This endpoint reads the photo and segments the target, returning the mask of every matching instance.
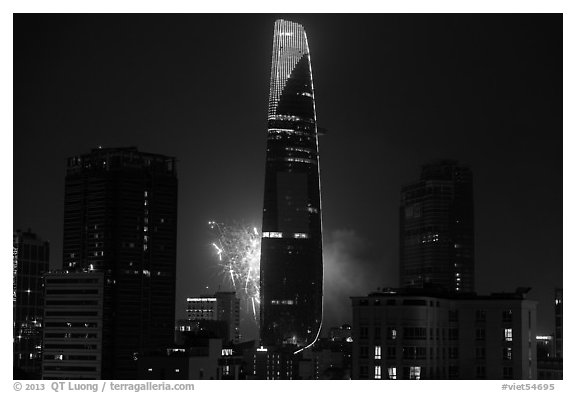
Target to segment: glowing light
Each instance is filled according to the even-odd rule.
[[[223,278],[231,283],[237,294],[247,305],[247,309],[251,307],[255,321],[259,313],[260,281],[260,250],[261,238],[257,228],[240,224],[233,224],[229,225],[209,220],[208,224],[215,233],[216,237],[216,241],[211,244],[216,251],[218,262]]]

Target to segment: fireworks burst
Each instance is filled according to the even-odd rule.
[[[257,320],[259,302],[260,298],[260,250],[261,238],[257,228],[238,224],[228,225],[211,221],[208,224],[216,235],[216,240],[212,245],[216,252],[218,259],[218,263],[222,270],[223,275],[230,281],[239,297],[244,300],[253,313],[254,319]]]

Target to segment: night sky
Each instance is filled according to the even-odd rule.
[[[476,288],[479,293],[514,291],[517,286],[533,287],[529,297],[539,301],[539,335],[553,332],[553,288],[562,286],[562,15],[267,15],[222,15],[14,15],[14,229],[30,229],[51,242],[51,268],[61,268],[65,163],[67,157],[88,152],[95,147],[137,146],[141,151],[177,156],[179,185],[177,317],[184,317],[185,297],[217,290],[222,281],[213,250],[207,221],[238,222],[260,226],[263,194],[269,84],[274,19],[285,18],[305,25],[311,53],[318,124],[329,131],[320,141],[325,267],[325,328],[351,320],[350,296],[367,294],[379,287],[398,286],[398,236],[400,187],[419,178],[421,165],[435,159],[452,158],[471,166],[475,177]]]

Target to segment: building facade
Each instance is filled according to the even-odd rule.
[[[218,307],[217,312],[217,319],[221,321],[225,321],[228,325],[229,332],[228,335],[231,340],[235,343],[239,343],[241,338],[240,329],[240,300],[236,297],[236,293],[232,291],[219,291],[214,295],[217,300]]]
[[[22,379],[26,378],[33,379],[40,379],[41,369],[43,314],[44,301],[42,275],[49,269],[49,243],[42,240],[35,234],[30,232],[14,231],[13,236],[13,346],[14,378]]]
[[[141,353],[172,344],[174,331],[175,278],[176,266],[177,188],[175,158],[162,155],[140,152],[135,148],[117,148],[105,149],[97,148],[86,154],[69,158],[66,173],[63,260],[65,270],[83,270],[104,272],[111,285],[110,329],[113,333],[110,350],[113,354],[110,379],[130,379],[136,376],[136,359]]]
[[[260,292],[261,302],[260,335],[263,345],[293,345],[300,349],[310,345],[318,338],[322,320],[323,273],[320,181],[318,151],[318,136],[314,100],[314,92],[309,50],[306,33],[300,24],[278,19],[274,27],[273,49],[269,104],[260,272]]]
[[[232,291],[219,291],[212,295],[208,296],[192,297],[187,298],[187,315],[189,321],[220,321],[225,322],[228,330],[225,336],[221,336],[226,342],[230,340],[235,343],[239,342],[241,337],[240,332],[240,300],[236,297],[236,293]]]
[[[400,214],[400,286],[405,287],[413,287],[436,286],[448,291],[461,292],[474,292],[474,225],[472,171],[454,161],[445,160],[423,166],[420,180],[402,188]]]
[[[525,299],[523,290],[508,294],[494,294],[490,296],[435,294],[424,291],[407,289],[389,291],[352,298],[353,316],[353,349],[352,354],[353,370],[352,379],[537,379],[536,341],[536,302]]]
[[[44,339],[45,347],[43,356],[42,379],[101,379],[112,375],[111,364],[112,358],[110,348],[112,340],[109,327],[111,322],[104,319],[110,317],[109,311],[110,306],[109,291],[104,289],[111,284],[106,282],[104,272],[60,271],[49,272],[45,276],[45,318]]]
[[[138,378],[149,380],[182,380],[186,379],[203,380],[212,380],[221,379],[219,372],[219,360],[222,355],[222,340],[218,338],[197,338],[193,345],[186,347],[170,347],[161,352],[145,355],[139,358],[138,362]]]
[[[554,337],[555,341],[555,348],[556,358],[563,359],[563,289],[558,287],[555,291],[555,333]]]
[[[218,314],[217,312],[218,308],[217,298],[213,296],[202,296],[198,297],[187,297],[187,316],[189,320],[217,320]]]

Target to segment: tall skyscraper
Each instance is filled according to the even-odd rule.
[[[49,268],[49,243],[42,240],[36,234],[29,232],[15,231],[13,235],[13,347],[15,378],[21,378],[39,379],[41,372],[42,337],[43,319],[43,309],[44,305],[42,276]]]
[[[110,329],[112,338],[110,350],[113,354],[111,368],[113,375],[102,378],[129,379],[136,377],[136,360],[141,353],[173,343],[175,294],[177,207],[177,181],[174,157],[140,152],[135,148],[117,148],[105,149],[97,148],[87,154],[69,158],[65,183],[65,204],[63,257],[65,270],[101,271],[105,273],[106,285],[110,284],[110,307],[103,305],[110,314],[102,319],[111,321],[103,330]]]
[[[423,166],[420,181],[413,183],[402,188],[400,215],[400,284],[404,287],[420,287],[430,285],[454,292],[474,292],[474,225],[472,173],[469,168],[460,165],[455,161],[446,160]]]
[[[261,315],[260,326],[262,344],[267,346],[289,344],[302,348],[311,345],[318,337],[322,320],[323,273],[320,183],[318,152],[318,142],[312,74],[308,44],[304,28],[300,24],[278,19],[275,23],[274,32],[269,107],[263,217],[260,273]]]

